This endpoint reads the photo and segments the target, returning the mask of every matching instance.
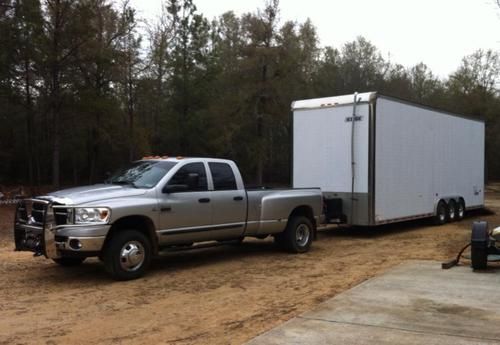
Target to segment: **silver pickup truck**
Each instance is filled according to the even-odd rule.
[[[16,210],[14,232],[16,250],[31,251],[38,255],[43,255],[64,266],[73,266],[81,263],[88,257],[99,257],[112,277],[119,280],[135,279],[143,275],[153,257],[163,250],[195,248],[200,242],[215,241],[240,241],[247,236],[262,238],[272,235],[279,246],[296,253],[306,252],[310,247],[322,209],[322,195],[320,189],[296,189],[274,190],[264,189],[246,190],[236,164],[228,160],[203,158],[156,158],[141,159],[111,176],[104,184],[62,190],[32,199],[21,200]]]

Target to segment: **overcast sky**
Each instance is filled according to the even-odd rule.
[[[385,58],[408,67],[424,61],[436,74],[444,78],[458,67],[462,58],[480,48],[500,51],[500,10],[495,4],[495,0],[321,0],[280,0],[280,18],[282,22],[289,20],[303,22],[309,17],[316,26],[321,46],[329,45],[339,48],[347,41],[351,41],[360,35],[365,37],[378,47]],[[254,12],[265,5],[263,0],[194,0],[198,10],[210,19],[230,10],[239,15],[248,12]],[[143,18],[152,19],[160,14],[161,0],[131,0],[132,4]]]

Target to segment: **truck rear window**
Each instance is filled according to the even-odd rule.
[[[213,163],[209,163],[210,170],[212,175],[214,186],[214,190],[236,190],[237,188],[236,180],[232,169],[229,164],[223,163],[217,163],[211,162]]]

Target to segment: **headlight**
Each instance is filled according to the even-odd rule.
[[[110,210],[107,208],[74,208],[75,219],[74,224],[91,224],[95,223],[100,224],[107,223],[110,217]]]

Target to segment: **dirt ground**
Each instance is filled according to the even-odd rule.
[[[61,268],[45,258],[34,258],[28,252],[13,252],[11,233],[13,207],[0,207],[0,344],[240,344],[273,327],[311,308],[329,298],[408,259],[444,260],[454,256],[469,239],[471,222],[477,219],[486,219],[493,225],[500,225],[500,216],[477,211],[460,222],[437,227],[426,221],[421,221],[390,225],[372,229],[335,229],[320,232],[310,252],[302,255],[287,254],[276,249],[270,240],[245,240],[241,246],[223,246],[191,252],[171,254],[155,260],[149,272],[143,279],[127,282],[114,282],[105,274],[103,266],[96,260],[88,260],[80,268]],[[500,187],[492,187],[487,194],[487,207],[498,213],[500,208]]]

